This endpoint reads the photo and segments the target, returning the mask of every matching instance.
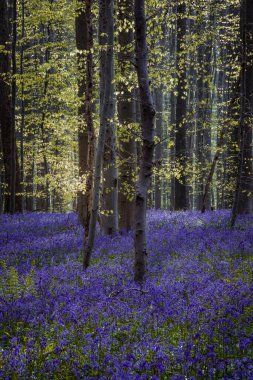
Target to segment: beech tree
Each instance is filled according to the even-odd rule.
[[[183,169],[186,160],[185,160],[187,148],[186,141],[186,119],[185,121],[187,106],[187,99],[185,87],[186,85],[186,77],[187,69],[186,71],[185,53],[186,31],[186,4],[184,2],[178,4],[177,9],[177,32],[176,36],[177,40],[177,64],[176,64],[178,80],[177,87],[176,110],[176,124],[175,147],[175,156],[179,168],[180,178],[175,178],[175,210],[183,210],[187,209],[187,202],[186,179],[185,171]]]
[[[210,127],[212,110],[211,105],[211,97],[212,93],[211,89],[212,79],[211,73],[212,65],[212,41],[210,37],[207,37],[203,44],[200,45],[198,49],[198,55],[197,59],[198,63],[198,68],[196,86],[196,96],[197,100],[196,113],[196,158],[200,171],[198,178],[196,189],[196,199],[197,209],[201,210],[204,189],[203,186],[206,172],[206,168],[211,160],[211,125]],[[203,13],[202,9],[201,15],[202,21],[198,29],[198,33],[199,37],[204,35],[206,29],[212,30],[211,18],[210,16],[207,20]],[[207,208],[208,203],[208,199],[205,202]],[[209,202],[210,204],[210,197]]]
[[[242,55],[243,59],[242,66],[242,73],[241,77],[242,85],[241,93],[245,100],[245,104],[241,104],[242,109],[241,112],[244,113],[244,123],[242,120],[244,131],[241,131],[241,137],[242,143],[241,148],[243,149],[241,183],[241,190],[240,199],[238,205],[238,213],[253,213],[253,167],[252,169],[253,162],[252,150],[253,108],[253,56],[252,58],[253,50],[253,0],[244,0],[242,3],[242,12],[241,19],[243,38],[242,36],[243,46],[243,51]]]
[[[135,7],[134,11],[135,15],[136,43],[135,49],[136,61],[136,68],[138,79],[141,115],[142,139],[142,151],[140,163],[140,171],[136,191],[135,235],[135,254],[134,277],[135,282],[139,283],[143,283],[146,270],[147,255],[146,236],[146,218],[147,196],[152,170],[152,165],[154,146],[154,136],[155,110],[150,89],[150,82],[148,72],[148,54],[146,30],[145,0],[135,0]]]
[[[106,125],[106,131],[104,147],[103,168],[103,176],[101,204],[101,226],[104,233],[109,235],[115,233],[118,229],[118,172],[116,162],[116,147],[115,116],[114,76],[114,19],[113,15],[114,5],[114,1],[108,2],[100,2],[99,19],[99,43],[101,47],[100,60],[100,121],[101,125]],[[109,98],[105,98],[105,86],[110,85]],[[109,69],[111,74],[110,83],[107,83],[108,68]],[[107,52],[106,47],[110,49],[110,61],[107,60]],[[108,109],[103,108],[103,102],[108,102]],[[105,18],[104,14],[108,14]],[[110,63],[110,68],[107,67]]]
[[[79,76],[78,79],[78,93],[80,105],[78,109],[79,123],[78,141],[79,149],[79,174],[85,184],[85,188],[81,189],[78,195],[78,209],[79,219],[85,230],[85,235],[87,239],[91,212],[92,196],[92,187],[93,171],[95,144],[95,133],[93,123],[93,65],[93,55],[92,51],[93,47],[92,4],[94,0],[87,0],[79,3],[79,9],[77,9],[76,24],[76,43],[78,51],[77,55]]]
[[[134,88],[129,89],[129,83],[131,76],[133,66],[134,56],[133,43],[134,45],[134,35],[132,26],[134,9],[132,0],[118,0],[118,26],[119,31],[118,38],[119,47],[118,58],[118,68],[119,78],[117,88],[118,94],[117,101],[117,105],[119,124],[118,132],[119,146],[119,192],[118,196],[119,212],[119,227],[121,231],[128,231],[133,229],[134,225],[134,221],[135,203],[134,194],[136,170],[136,137],[132,132],[132,127],[135,122],[135,99]]]
[[[6,187],[4,193],[4,211],[12,214],[16,211],[21,211],[20,182],[20,178],[16,140],[16,121],[15,117],[16,111],[16,48],[17,34],[16,19],[17,15],[16,6],[17,8],[16,0],[13,0],[9,3],[5,0],[0,3],[1,24],[0,29],[0,100],[1,104],[0,117],[0,122],[4,169],[4,176]]]
[[[4,178],[6,186],[4,200],[4,212],[10,212],[11,208],[11,177],[13,160],[12,159],[13,154],[12,149],[12,135],[11,104],[10,68],[10,28],[8,14],[7,0],[0,2],[0,13],[1,17],[0,28],[0,44],[1,48],[0,55],[0,100],[1,104],[0,111],[0,123],[3,154],[4,174]]]
[[[253,50],[253,0],[243,0],[241,6],[240,24],[241,30],[242,47],[241,50],[241,70],[240,83],[241,87],[240,96],[240,115],[239,138],[239,143],[238,166],[236,186],[231,221],[231,227],[235,224],[237,213],[251,213],[253,204],[252,199],[252,178],[253,174],[252,165],[252,138],[253,116],[253,60],[252,56]]]
[[[101,112],[103,123],[100,124],[99,133],[96,151],[95,162],[93,186],[92,210],[90,219],[88,236],[84,248],[83,268],[85,269],[89,266],[96,232],[96,224],[98,215],[99,203],[101,191],[101,179],[103,163],[105,139],[110,115],[110,102],[111,90],[113,75],[113,47],[109,38],[108,37],[107,44],[102,48],[105,49],[104,64],[104,69],[107,74],[104,78],[103,91],[103,98],[101,102],[102,109]],[[111,24],[108,28],[112,27],[112,21],[111,12],[113,0],[100,0],[100,9],[105,11],[100,13],[101,21],[103,25]]]
[[[163,114],[162,116],[163,110],[163,89],[161,85],[155,92],[155,99],[156,115],[155,132],[158,139],[157,146],[156,144],[155,151],[155,161],[158,169],[161,164],[161,163],[163,156],[163,146],[162,142],[163,136]],[[157,209],[161,209],[162,203],[162,194],[161,181],[158,175],[156,175],[155,180],[155,208]]]

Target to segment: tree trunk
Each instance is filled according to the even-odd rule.
[[[196,196],[197,204],[197,209],[201,210],[204,190],[204,179],[206,175],[206,166],[211,160],[211,132],[210,128],[211,112],[211,89],[209,84],[211,73],[211,47],[207,41],[205,46],[199,46],[198,62],[199,72],[198,71],[197,90],[197,98],[198,102],[197,107],[196,125],[197,129],[196,134],[196,157],[199,170],[197,184],[197,192]],[[205,203],[209,208],[210,204],[210,200],[206,198]]]
[[[113,15],[114,1],[106,2],[101,0],[100,5],[99,28],[99,39],[101,47],[100,76],[101,84],[100,82],[101,96],[105,91],[105,85],[107,73],[107,66],[105,65],[106,57],[106,51],[102,48],[107,45],[111,50],[111,57],[110,64],[113,66],[109,69],[112,74],[109,99],[108,98],[109,106],[108,115],[103,113],[104,112],[103,103],[104,99],[101,97],[100,110],[100,124],[106,124],[106,129],[103,164],[103,190],[101,200],[101,225],[103,233],[109,236],[118,230],[118,174],[116,162],[116,138],[114,118],[115,111],[114,88],[114,55],[113,51],[114,39],[114,19]],[[105,23],[104,13],[107,13],[106,21]]]
[[[44,184],[46,185],[42,187],[43,194],[45,192],[44,196],[42,199],[42,209],[47,212],[50,210],[50,198],[49,181],[48,177],[49,173],[49,166],[46,151],[46,147],[49,141],[48,132],[45,128],[46,111],[44,108],[42,111],[40,127],[42,142],[43,158],[42,171],[43,175],[46,179],[46,183]],[[46,70],[45,75],[44,87],[43,94],[45,100],[48,92],[50,70]],[[49,48],[47,48],[45,54],[45,60],[48,64],[49,63],[50,57],[50,52]]]
[[[240,124],[240,139],[238,161],[238,168],[235,193],[232,211],[231,222],[231,226],[234,226],[236,219],[238,213],[252,213],[252,177],[253,173],[252,166],[252,135],[253,113],[253,61],[252,57],[253,47],[253,0],[243,0],[241,6],[241,13],[240,22],[241,26],[242,48],[241,82]]]
[[[89,231],[87,239],[84,247],[84,251],[83,268],[86,269],[90,264],[90,260],[95,238],[97,215],[98,217],[98,211],[100,194],[101,178],[101,172],[103,165],[104,148],[106,131],[108,120],[110,113],[110,106],[111,86],[113,75],[113,56],[112,45],[107,44],[106,46],[105,67],[105,71],[107,74],[105,78],[102,106],[102,113],[104,116],[105,123],[100,125],[96,155],[94,174],[94,180],[92,196],[92,209],[89,226]],[[111,2],[114,0],[100,0],[100,5],[101,7],[105,6],[107,9],[111,7]],[[104,12],[102,15],[104,24],[108,24],[108,12]]]
[[[20,48],[20,66],[21,88],[21,110],[20,119],[21,117],[20,126],[20,185],[21,193],[20,197],[21,207],[21,211],[23,212],[25,208],[25,188],[24,183],[25,179],[24,174],[24,139],[25,117],[25,103],[24,96],[25,98],[24,85],[24,48],[25,26],[25,4],[24,0],[22,0],[21,3],[21,40],[22,40]]]
[[[93,0],[83,0],[80,4],[81,8],[80,8],[76,17],[76,43],[78,51],[77,55],[78,69],[78,93],[80,104],[78,109],[79,123],[78,141],[79,149],[79,174],[81,178],[84,176],[86,177],[85,184],[85,189],[79,192],[78,197],[78,208],[79,222],[84,226],[86,240],[88,236],[89,225],[91,213],[92,199],[92,187],[93,169],[95,146],[95,136],[92,113],[93,107],[92,101],[93,91],[93,56],[92,52],[93,44],[93,38],[92,15],[91,10]]]
[[[158,171],[162,161],[163,155],[163,143],[162,145],[163,134],[163,89],[161,85],[159,88],[155,90],[155,99],[156,113],[157,111],[156,118],[156,130],[155,132],[158,139],[158,142],[155,149],[155,163]],[[155,175],[155,208],[157,209],[161,209],[162,205],[162,190],[161,186],[162,186],[161,180],[159,175]]]
[[[187,207],[186,178],[185,171],[186,143],[186,130],[185,121],[187,106],[187,100],[185,92],[186,82],[186,74],[187,74],[185,58],[185,52],[186,22],[186,3],[180,3],[177,8],[177,13],[178,17],[177,24],[177,67],[178,79],[176,109],[176,125],[175,148],[176,161],[180,168],[180,178],[175,178],[175,210],[185,210]]]
[[[11,152],[12,150],[11,159],[11,184],[10,207],[10,211],[13,215],[15,212],[16,190],[16,179],[17,181],[16,172],[17,168],[16,161],[17,154],[16,149],[16,130],[15,125],[16,103],[16,74],[17,70],[16,61],[16,50],[17,32],[17,28],[16,21],[17,15],[16,0],[11,0],[11,9],[12,19],[11,17],[12,25],[12,52],[11,56],[12,64],[12,68],[11,91],[11,125],[12,123],[11,130]]]
[[[11,88],[10,84],[11,80],[10,55],[10,29],[8,17],[7,0],[5,0],[0,2],[0,45],[5,46],[5,51],[0,52],[0,119],[1,135],[3,152],[4,176],[5,182],[4,205],[4,212],[11,212],[11,194],[13,182],[12,176],[13,156],[12,145],[13,133],[12,129],[13,125],[12,123],[11,96]]]
[[[152,163],[154,147],[154,131],[155,111],[149,85],[148,64],[147,58],[148,54],[146,35],[145,0],[135,0],[135,17],[136,39],[136,68],[137,72],[140,98],[142,132],[142,155],[140,165],[140,170],[136,192],[136,212],[135,216],[136,220],[135,235],[135,254],[134,277],[135,282],[139,283],[143,283],[146,270],[147,253],[146,240],[146,212],[147,196],[152,170]]]
[[[120,48],[118,55],[118,69],[120,77],[125,78],[118,83],[118,106],[119,130],[118,134],[119,144],[119,192],[118,196],[119,212],[119,227],[121,231],[128,231],[134,228],[134,215],[135,207],[134,192],[136,169],[136,146],[135,137],[132,133],[131,128],[131,124],[135,122],[135,114],[134,91],[129,91],[128,87],[125,82],[127,76],[132,70],[131,64],[134,54],[132,47],[134,39],[133,31],[131,25],[133,17],[133,0],[118,0],[118,12],[119,10],[118,21],[122,29],[119,30],[119,35],[118,40]]]
[[[243,162],[242,173],[241,190],[240,199],[238,205],[238,213],[243,214],[249,214],[253,213],[253,169],[252,142],[253,120],[253,56],[252,58],[253,50],[253,0],[245,0],[245,22],[246,20],[245,29],[246,56],[245,77],[245,121],[243,137]]]

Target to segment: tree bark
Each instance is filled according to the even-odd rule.
[[[147,257],[146,234],[146,214],[147,194],[150,182],[152,170],[152,163],[154,147],[154,131],[155,111],[151,94],[150,89],[148,70],[148,53],[146,35],[145,0],[135,0],[135,18],[136,40],[136,68],[137,72],[140,98],[142,134],[142,155],[140,165],[140,170],[136,192],[136,212],[135,216],[136,220],[135,233],[135,253],[134,276],[134,281],[138,283],[143,283],[146,270]]]
[[[197,189],[196,199],[197,203],[197,209],[201,210],[204,190],[204,180],[206,173],[206,166],[211,160],[211,131],[210,127],[211,113],[211,89],[209,84],[211,75],[211,48],[210,41],[206,41],[206,46],[199,46],[198,62],[199,72],[198,71],[197,90],[197,97],[198,105],[197,103],[196,122],[197,126],[196,137],[196,157],[199,168],[198,178],[196,187]],[[206,207],[211,205],[210,198],[206,197],[205,201]]]
[[[100,4],[99,31],[99,39],[101,47],[100,74],[100,89],[101,93],[100,114],[100,123],[106,125],[106,131],[104,148],[103,169],[103,189],[101,203],[101,225],[103,233],[109,235],[115,233],[118,229],[118,174],[116,162],[116,138],[114,118],[115,111],[114,88],[114,55],[113,51],[114,39],[114,19],[113,15],[114,1],[101,1]],[[103,46],[107,46],[111,53],[111,57],[110,62],[111,66],[110,71],[112,75],[110,86],[110,93],[108,99],[104,100],[103,95],[105,92],[105,87],[108,65],[108,60],[106,65],[106,51]],[[108,101],[109,105],[108,114],[104,114],[103,101]],[[105,12],[107,15],[105,20],[104,16]]]
[[[162,116],[163,110],[163,89],[161,85],[159,88],[155,90],[155,95],[156,117],[156,128],[155,132],[158,139],[158,142],[155,149],[155,162],[158,169],[160,167],[163,156],[163,145],[161,141],[162,141],[163,137],[163,114]],[[161,180],[158,174],[155,177],[155,208],[157,209],[161,209],[162,205],[162,190],[161,185],[162,187]]]
[[[13,190],[13,175],[12,177],[13,164],[15,157],[15,155],[13,160],[13,132],[11,94],[11,77],[10,54],[11,47],[10,44],[10,27],[8,17],[8,12],[7,1],[0,1],[0,45],[5,46],[5,51],[0,52],[0,101],[1,105],[0,110],[0,122],[3,156],[5,188],[4,197],[4,212],[10,213],[13,208],[11,204],[11,193]]]
[[[83,0],[80,4],[76,18],[76,43],[78,51],[77,55],[78,71],[78,93],[80,104],[78,109],[79,123],[78,141],[79,149],[79,173],[80,177],[86,176],[85,187],[78,195],[78,208],[79,222],[83,225],[85,233],[85,237],[87,240],[88,234],[92,203],[92,189],[93,169],[95,146],[95,135],[93,123],[93,117],[92,113],[93,109],[92,99],[93,93],[93,53],[92,55],[93,42],[92,7],[93,0]]]
[[[101,177],[101,172],[103,165],[104,148],[107,123],[110,113],[110,104],[111,86],[113,75],[113,67],[112,63],[113,57],[112,45],[107,44],[106,48],[105,65],[105,70],[107,74],[105,78],[104,90],[103,92],[102,113],[104,116],[105,123],[100,125],[96,154],[94,174],[94,179],[92,197],[92,208],[89,226],[89,231],[87,239],[84,247],[84,251],[83,268],[86,269],[90,264],[90,260],[95,238],[97,217],[98,217],[98,211],[100,195]],[[102,7],[103,3],[110,8],[112,0],[101,0],[100,4]],[[104,12],[102,16],[103,16],[103,23],[107,23],[108,12]]]
[[[21,211],[23,212],[25,208],[25,188],[24,183],[25,179],[24,166],[24,140],[25,118],[25,103],[24,96],[25,98],[24,85],[24,48],[25,26],[25,1],[23,0],[21,2],[21,35],[20,58],[20,66],[21,88],[21,112],[20,116],[21,120],[20,125],[20,182],[21,196],[20,194]]]
[[[243,214],[253,214],[253,169],[252,165],[253,163],[252,148],[253,114],[253,56],[252,58],[253,50],[253,0],[245,0],[245,33],[246,54],[245,75],[245,119],[243,137],[243,161],[242,166],[241,189],[240,199],[238,205],[238,213]]]
[[[133,31],[131,27],[131,23],[133,18],[133,0],[118,0],[118,12],[119,10],[118,21],[122,28],[119,32],[118,40],[120,48],[118,55],[118,69],[121,79],[118,85],[118,99],[119,137],[119,192],[118,196],[119,212],[119,229],[122,231],[128,231],[134,228],[134,218],[135,206],[134,193],[136,169],[136,146],[135,137],[131,131],[131,124],[135,122],[135,114],[134,91],[129,91],[128,86],[126,83],[128,74],[132,71],[131,63],[134,59],[134,52],[132,49],[134,38]]]
[[[184,47],[186,34],[186,3],[180,3],[177,8],[177,13],[178,17],[177,22],[177,61],[176,68],[177,66],[178,79],[176,107],[176,124],[175,147],[175,156],[177,164],[179,165],[181,169],[180,178],[175,178],[175,210],[185,210],[187,207],[186,178],[185,171],[185,161],[187,145],[186,144],[186,128],[185,121],[187,106],[187,100],[185,92],[186,80],[186,75],[187,73],[186,68]]]
[[[231,226],[234,226],[238,213],[252,213],[252,177],[253,173],[252,166],[252,136],[253,114],[253,61],[252,57],[253,47],[253,0],[243,0],[241,6],[241,14],[240,19],[241,31],[242,45],[241,80],[241,91],[240,114],[240,125],[239,129],[240,133],[239,137],[240,139],[238,159],[238,167],[235,193],[231,218]]]

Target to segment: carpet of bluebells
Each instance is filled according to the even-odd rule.
[[[253,380],[253,217],[239,217],[235,228],[229,228],[229,211],[208,212],[203,215],[197,212],[148,211],[148,267],[147,280],[142,289],[133,283],[133,242],[131,233],[110,237],[97,234],[91,267],[85,272],[81,271],[83,232],[77,221],[76,214],[29,213],[22,215],[0,215],[0,379],[7,379],[154,379],[188,380],[201,379],[228,379]]]

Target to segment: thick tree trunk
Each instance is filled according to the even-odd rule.
[[[145,0],[135,0],[135,17],[136,39],[136,65],[138,80],[140,99],[141,114],[142,134],[142,155],[140,165],[140,170],[136,192],[136,213],[135,242],[135,255],[134,278],[135,282],[139,283],[143,283],[146,270],[147,253],[146,240],[146,212],[147,196],[152,170],[152,163],[154,147],[154,131],[155,111],[149,85],[148,66],[147,58],[148,54],[146,35]]]
[[[245,119],[243,137],[243,161],[242,166],[241,189],[240,199],[238,205],[238,213],[245,214],[253,213],[253,169],[252,142],[253,120],[253,49],[253,0],[245,0],[245,22],[246,20],[245,27],[246,60],[245,73]]]
[[[81,8],[80,8],[76,17],[76,43],[78,51],[77,56],[79,74],[78,75],[78,93],[80,104],[78,109],[79,123],[78,141],[79,147],[79,174],[82,179],[85,175],[85,189],[79,192],[78,197],[78,208],[79,222],[83,225],[85,232],[85,237],[88,237],[89,224],[91,212],[92,200],[92,187],[93,169],[95,146],[95,135],[93,123],[93,117],[92,113],[93,107],[92,101],[93,91],[93,56],[92,52],[93,44],[93,38],[92,15],[91,9],[93,0],[84,0],[79,4]]]
[[[86,269],[90,264],[90,260],[95,238],[97,217],[98,217],[98,211],[100,195],[101,177],[101,172],[103,165],[104,148],[107,124],[110,113],[110,105],[111,87],[113,75],[113,56],[112,45],[107,44],[106,48],[105,65],[105,72],[108,74],[105,78],[103,95],[102,108],[102,113],[104,116],[105,124],[100,124],[100,127],[97,147],[94,174],[94,180],[92,196],[92,209],[89,226],[89,231],[87,239],[84,247],[84,251],[83,268]],[[110,8],[112,0],[101,0],[100,5]],[[107,24],[108,11],[102,14],[104,24]]]
[[[121,78],[125,78],[118,83],[118,102],[119,134],[119,159],[120,163],[119,168],[119,193],[118,197],[119,211],[119,227],[121,231],[128,231],[134,228],[134,217],[135,207],[134,192],[136,169],[136,146],[135,137],[131,132],[131,124],[135,122],[135,115],[134,92],[129,90],[125,82],[128,74],[132,71],[131,61],[133,61],[134,55],[132,48],[134,37],[131,25],[133,17],[133,0],[118,0],[118,12],[119,10],[118,21],[122,29],[119,30],[119,34],[118,41],[120,46],[120,50],[118,54],[118,69]]]
[[[10,212],[11,200],[11,174],[12,166],[11,168],[12,158],[12,132],[11,105],[11,88],[10,83],[11,79],[10,64],[10,48],[9,41],[10,43],[9,24],[8,17],[7,0],[5,0],[0,2],[0,45],[5,46],[5,51],[0,52],[0,101],[1,105],[0,110],[0,122],[3,156],[3,160],[5,176],[4,175],[5,183],[4,206],[4,212]]]
[[[101,225],[103,233],[109,235],[115,233],[118,229],[118,174],[116,162],[116,138],[114,118],[115,111],[114,88],[113,82],[114,78],[114,55],[113,51],[114,39],[114,19],[113,15],[114,1],[106,2],[101,0],[100,4],[99,31],[99,37],[101,49],[100,78],[101,82],[100,86],[101,90],[101,96],[105,91],[105,86],[108,66],[108,60],[106,63],[106,51],[103,47],[107,45],[111,52],[110,64],[113,66],[109,69],[112,74],[110,86],[110,93],[108,101],[109,105],[108,114],[104,114],[103,102],[104,100],[102,96],[101,100],[100,124],[106,124],[106,132],[104,149],[103,168],[103,190],[101,202],[101,208],[102,212],[101,221]],[[106,20],[104,16],[105,12],[107,15]]]
[[[184,53],[185,49],[186,25],[186,3],[180,3],[177,8],[177,13],[178,17],[177,24],[177,67],[178,79],[176,109],[176,125],[175,148],[176,163],[180,166],[181,170],[180,178],[175,178],[175,210],[185,210],[187,207],[187,199],[185,167],[185,160],[187,147],[186,142],[186,128],[185,121],[187,106],[187,100],[185,92],[186,82],[186,75],[187,73]]]
[[[0,1],[0,17],[1,21],[0,26],[0,45],[4,45],[7,51],[0,53],[0,100],[1,104],[0,111],[0,123],[3,152],[3,158],[5,173],[5,188],[4,211],[12,213],[16,211],[21,211],[20,194],[20,177],[18,171],[19,170],[16,143],[15,120],[16,88],[16,40],[17,36],[16,27],[16,0],[12,0],[11,4],[11,18],[13,22],[11,27],[9,20],[9,14],[7,1]],[[12,27],[12,42],[10,45],[10,31]],[[12,65],[10,65],[10,57],[12,61]]]
[[[253,173],[252,166],[252,136],[253,114],[253,60],[252,56],[253,48],[253,0],[243,0],[241,6],[241,16],[240,20],[241,26],[242,48],[241,82],[240,124],[240,139],[238,161],[238,168],[235,193],[232,211],[231,222],[231,226],[234,226],[238,212],[241,213],[252,213],[252,193],[253,189],[252,182],[252,177]]]

